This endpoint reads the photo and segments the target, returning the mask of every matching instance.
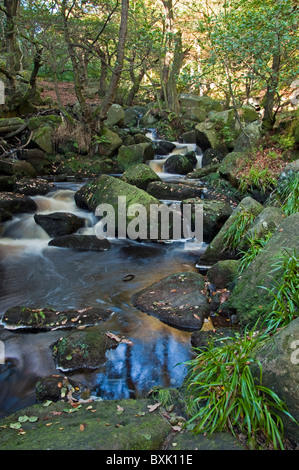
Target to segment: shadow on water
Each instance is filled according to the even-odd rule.
[[[128,240],[112,241],[112,248],[105,252],[84,252],[47,246],[50,237],[34,222],[33,214],[16,217],[5,225],[0,242],[0,317],[12,306],[49,307],[58,310],[99,306],[110,308],[115,312],[106,323],[92,328],[101,331],[109,331],[132,340],[132,345],[122,344],[107,353],[107,363],[94,372],[73,374],[73,378],[85,384],[92,390],[92,394],[106,399],[143,396],[155,385],[170,386],[180,386],[185,376],[185,366],[176,364],[186,362],[190,357],[190,333],[173,329],[131,306],[131,298],[134,293],[160,279],[173,273],[194,270],[194,257],[184,243],[165,244],[132,242]],[[6,330],[0,326],[0,339],[5,345],[5,364],[0,365],[0,418],[35,402],[35,383],[41,377],[59,373],[52,359],[50,346],[66,332],[59,330],[34,334]],[[64,193],[60,190],[45,197],[37,197],[38,212],[47,213],[59,210],[73,212],[85,219],[87,231],[93,225],[92,214],[76,209],[73,199],[74,191],[68,190]]]

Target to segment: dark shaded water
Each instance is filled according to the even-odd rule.
[[[106,365],[92,373],[72,375],[74,379],[79,380],[91,388],[93,394],[106,399],[144,396],[153,385],[178,386],[182,383],[187,368],[182,364],[190,358],[190,333],[174,329],[132,307],[130,299],[133,293],[172,273],[193,270],[199,247],[190,242],[178,242],[173,244],[143,243],[113,240],[111,249],[106,252],[82,252],[48,246],[49,237],[35,222],[32,215],[27,214],[15,218],[6,224],[0,242],[0,317],[11,306],[51,307],[58,310],[102,306],[113,309],[114,314],[109,321],[94,329],[104,330],[123,335],[132,341],[133,345],[121,344],[114,350],[108,352]],[[56,370],[51,356],[50,345],[65,333],[61,330],[35,334],[6,330],[0,326],[0,338],[5,348],[5,364],[0,366],[0,418],[35,402],[35,383],[41,377],[60,372]],[[86,220],[86,227],[81,233],[93,233],[95,220],[93,215],[78,209],[73,201],[76,186],[69,189],[60,189],[46,197],[35,197],[40,213],[50,213],[56,211],[66,211],[75,213]],[[129,274],[135,276],[130,282],[124,282],[123,278]]]

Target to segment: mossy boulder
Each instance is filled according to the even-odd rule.
[[[207,112],[214,110],[217,111],[221,111],[222,109],[222,104],[218,101],[213,99],[213,98],[206,96],[200,96],[193,94],[184,93],[179,96],[179,100],[182,107],[185,108],[193,108],[195,107],[204,109]]]
[[[240,119],[246,123],[249,123],[260,120],[260,116],[258,112],[253,106],[249,105],[244,105],[238,110],[240,118]]]
[[[122,140],[117,133],[106,127],[102,130],[101,138],[100,136],[99,142],[96,146],[96,155],[98,155],[102,157],[107,157],[114,156],[117,152],[117,150],[121,147],[123,143]]]
[[[184,330],[192,330],[201,329],[204,319],[209,313],[209,306],[207,298],[204,291],[205,285],[205,281],[203,276],[199,274],[191,272],[179,273],[169,276],[134,294],[132,298],[133,305],[144,312],[157,318],[161,321],[173,327]]]
[[[12,159],[12,158],[5,159],[0,157],[0,175],[11,176],[15,176],[19,178],[25,177],[34,178],[36,177],[36,173],[34,169],[30,163],[25,161]]]
[[[200,258],[200,263],[210,265],[212,265],[221,260],[228,259],[235,259],[238,252],[238,246],[232,247],[227,243],[226,236],[229,229],[236,220],[241,216],[248,217],[248,224],[244,231],[244,235],[249,229],[255,218],[261,213],[264,208],[262,205],[250,197],[246,197],[241,201],[237,207],[226,221],[218,233],[213,239],[204,253]]]
[[[43,127],[46,125],[55,128],[59,127],[60,124],[62,124],[62,119],[60,116],[56,115],[46,115],[44,116],[38,116],[30,118],[28,122],[28,126],[31,131],[34,131],[41,127]]]
[[[298,401],[299,391],[298,354],[299,322],[299,318],[296,318],[285,327],[278,331],[263,344],[259,346],[253,351],[256,359],[260,361],[262,368],[262,385],[268,388],[278,395],[285,403],[290,413],[297,422],[293,421],[283,413],[280,414],[284,424],[284,428],[285,436],[297,443],[299,442],[299,405]],[[253,369],[253,373],[259,379],[259,370]]]
[[[48,115],[44,116],[39,116],[31,118],[28,123],[28,127],[33,133],[32,137],[32,141],[42,150],[49,155],[53,155],[55,151],[54,139],[55,131],[62,123],[62,120],[60,116],[56,115]]]
[[[107,175],[102,175],[101,177],[85,185],[75,193],[75,203],[81,208],[96,212],[97,207],[103,204],[107,204],[111,205],[114,211],[113,218],[115,214],[115,228],[118,229],[119,217],[119,213],[122,213],[122,218],[126,223],[126,227],[136,216],[129,213],[128,214],[130,206],[137,204],[142,205],[149,215],[151,205],[160,204],[160,201],[141,189],[127,183],[117,178]],[[119,204],[119,197],[125,198],[126,208]],[[122,212],[126,209],[126,213]]]
[[[274,232],[277,228],[282,222],[285,217],[284,212],[280,208],[276,207],[268,206],[257,216],[252,225],[246,233],[241,244],[240,245],[240,249],[245,251],[249,239],[255,238],[258,239],[263,239],[268,235]]]
[[[196,169],[186,175],[187,179],[198,179],[200,180],[204,178],[212,173],[216,173],[217,172],[219,167],[219,163],[215,163],[217,164],[210,164],[205,166],[201,168]]]
[[[0,421],[0,450],[107,450],[116,451],[157,450],[161,449],[165,439],[171,431],[171,426],[162,414],[159,408],[150,413],[148,406],[153,405],[153,399],[125,400],[112,400],[94,401],[90,403],[80,404],[75,407],[63,402],[35,405],[17,412]],[[21,424],[24,433],[20,433],[18,429],[14,429],[12,425],[24,420],[23,416],[34,417]]]
[[[32,141],[42,150],[47,154],[49,155],[53,155],[55,150],[54,143],[54,129],[50,124],[49,126],[48,124],[43,126],[36,129],[33,133]]]
[[[129,184],[136,186],[141,189],[146,190],[149,184],[150,183],[156,181],[161,181],[161,178],[150,168],[146,165],[141,163],[130,167],[123,173],[122,178],[123,181]]]
[[[273,266],[285,252],[299,252],[299,240],[298,236],[299,230],[299,213],[295,213],[284,219],[265,246],[242,274],[235,286],[228,301],[229,307],[235,312],[242,327],[253,326],[259,319],[263,319],[267,314],[274,298],[268,289],[275,289],[281,279],[282,271],[280,268],[273,271]]]
[[[123,172],[131,166],[140,163],[146,163],[146,161],[151,160],[154,156],[153,146],[152,143],[141,143],[137,144],[128,146],[121,146],[118,151],[117,158],[117,162],[119,167]]]
[[[172,156],[168,157],[164,165],[164,171],[167,173],[185,175],[189,173],[193,170],[194,166],[190,160],[184,155],[170,155]]]
[[[108,110],[107,114],[107,118],[105,122],[106,127],[107,126],[112,126],[117,125],[121,128],[124,124],[125,112],[121,105],[117,104],[112,104]]]
[[[194,198],[200,198],[203,192],[202,188],[182,183],[171,183],[162,181],[160,182],[151,182],[147,188],[147,192],[151,195],[161,200],[173,200],[180,201],[185,199]]]
[[[216,148],[219,144],[220,143],[219,138],[217,134],[216,128],[214,123],[207,121],[208,122],[203,122],[198,124],[195,126],[196,136],[196,142],[197,144],[203,151],[209,148]]]
[[[2,317],[1,322],[8,330],[20,329],[46,331],[60,329],[68,329],[91,326],[97,325],[109,319],[114,311],[98,307],[77,309],[71,309],[59,311],[49,308],[42,308],[24,307],[16,306],[7,310]]]
[[[239,260],[222,260],[213,265],[209,270],[207,274],[207,278],[209,282],[213,284],[217,289],[229,288],[232,286],[238,275],[239,264]]]
[[[37,175],[42,176],[52,174],[53,169],[52,166],[53,161],[52,161],[51,157],[46,155],[44,151],[37,149],[23,149],[20,151],[19,158],[29,163],[34,169]]]
[[[231,183],[234,187],[239,188],[239,177],[238,175],[241,169],[245,166],[249,159],[249,157],[241,152],[234,151],[228,154],[227,154],[218,167],[218,171],[221,177],[225,179]]]
[[[57,368],[62,371],[73,371],[85,369],[93,370],[98,368],[107,362],[106,354],[109,349],[118,347],[118,343],[112,339],[104,332],[87,331],[74,331],[62,337],[52,345],[52,353],[53,359]]]
[[[182,109],[182,115],[183,119],[185,119],[197,122],[197,123],[206,121],[207,113],[205,109],[197,106],[188,106],[183,108]]]
[[[166,451],[176,451],[174,452],[182,451],[228,451],[245,450],[245,449],[238,440],[237,438],[228,433],[222,432],[215,432],[210,435],[202,434],[197,434],[190,432],[186,431],[173,436],[172,437],[167,444]]]
[[[237,152],[241,152],[245,151],[249,149],[257,143],[261,137],[261,124],[259,121],[255,121],[246,125],[244,131],[246,132],[241,132],[237,139],[236,140],[234,147],[234,151]]]
[[[220,230],[233,211],[232,207],[227,202],[218,200],[213,200],[194,198],[182,200],[182,204],[191,204],[191,229],[194,230],[195,228],[195,205],[199,204],[202,206],[203,214],[203,241],[206,243],[210,243]]]

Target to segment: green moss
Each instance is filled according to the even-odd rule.
[[[54,128],[58,127],[62,122],[62,120],[60,116],[56,115],[47,115],[45,116],[40,116],[31,118],[28,123],[28,126],[31,131],[35,130],[46,125],[51,127]]]
[[[160,449],[171,428],[167,421],[160,414],[159,409],[150,414],[148,406],[154,402],[145,400],[125,400],[97,401],[80,405],[76,409],[68,404],[60,402],[34,406],[18,412],[1,421],[0,434],[0,450],[132,450],[155,450]],[[9,428],[11,424],[18,422],[19,417],[25,415],[38,417],[36,421],[32,423],[26,421],[22,426],[23,431]]]

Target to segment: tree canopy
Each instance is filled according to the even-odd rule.
[[[287,99],[286,92],[298,75],[298,8],[296,0],[224,0],[196,0],[191,2],[168,0],[113,0],[0,0],[0,32],[1,36],[0,75],[6,84],[6,91],[10,106],[24,100],[38,100],[37,81],[41,77],[54,82],[65,81],[73,84],[83,119],[87,122],[92,122],[92,114],[86,98],[90,89],[95,87],[100,103],[98,110],[103,120],[109,106],[114,100],[126,105],[131,105],[139,98],[157,101],[161,109],[178,115],[180,111],[178,96],[180,92],[215,95],[237,108],[245,102],[258,98],[263,110],[263,123],[266,129],[274,126],[276,114]],[[58,106],[64,111],[59,91],[56,86]]]

